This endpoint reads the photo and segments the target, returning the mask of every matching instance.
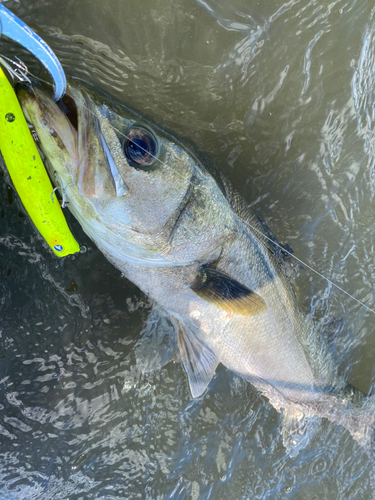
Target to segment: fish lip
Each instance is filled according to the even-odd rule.
[[[53,179],[53,171],[57,171],[62,179],[67,174],[75,181],[79,161],[78,148],[78,132],[68,115],[60,103],[54,102],[49,94],[37,83],[33,82],[31,86],[27,84],[23,83],[16,85],[16,94],[23,110],[24,115],[30,126],[36,132],[38,145],[41,152],[48,161],[46,164],[50,165],[48,169],[51,176]],[[76,99],[69,94],[71,102],[75,104]]]

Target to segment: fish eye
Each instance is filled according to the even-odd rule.
[[[158,153],[158,142],[151,132],[142,128],[131,128],[124,143],[124,152],[126,156],[134,166],[147,167],[152,165],[156,161]]]

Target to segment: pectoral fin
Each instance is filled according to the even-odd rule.
[[[200,396],[206,389],[214,374],[219,361],[209,347],[193,332],[178,320],[174,318],[178,331],[178,345],[182,362],[187,373],[192,396],[195,398]]]
[[[202,266],[197,277],[191,288],[197,295],[206,301],[222,309],[238,314],[246,316],[254,316],[259,314],[267,308],[265,301],[256,293],[229,276],[218,270]]]

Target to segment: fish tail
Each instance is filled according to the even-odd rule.
[[[348,385],[344,391],[346,402],[344,406],[338,414],[337,418],[333,418],[337,424],[341,424],[349,431],[352,436],[362,447],[371,460],[375,463],[375,396],[368,396],[352,386]]]
[[[351,434],[354,439],[360,444],[370,459],[375,463],[375,409],[373,409],[371,413],[362,411],[362,413],[350,419],[349,425],[345,425],[345,426]]]

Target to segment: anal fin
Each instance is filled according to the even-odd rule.
[[[174,324],[168,314],[158,306],[154,306],[141,333],[142,337],[137,343],[135,348],[136,364],[138,369],[143,373],[149,373],[160,370],[166,364],[174,359],[177,352],[176,330]]]

